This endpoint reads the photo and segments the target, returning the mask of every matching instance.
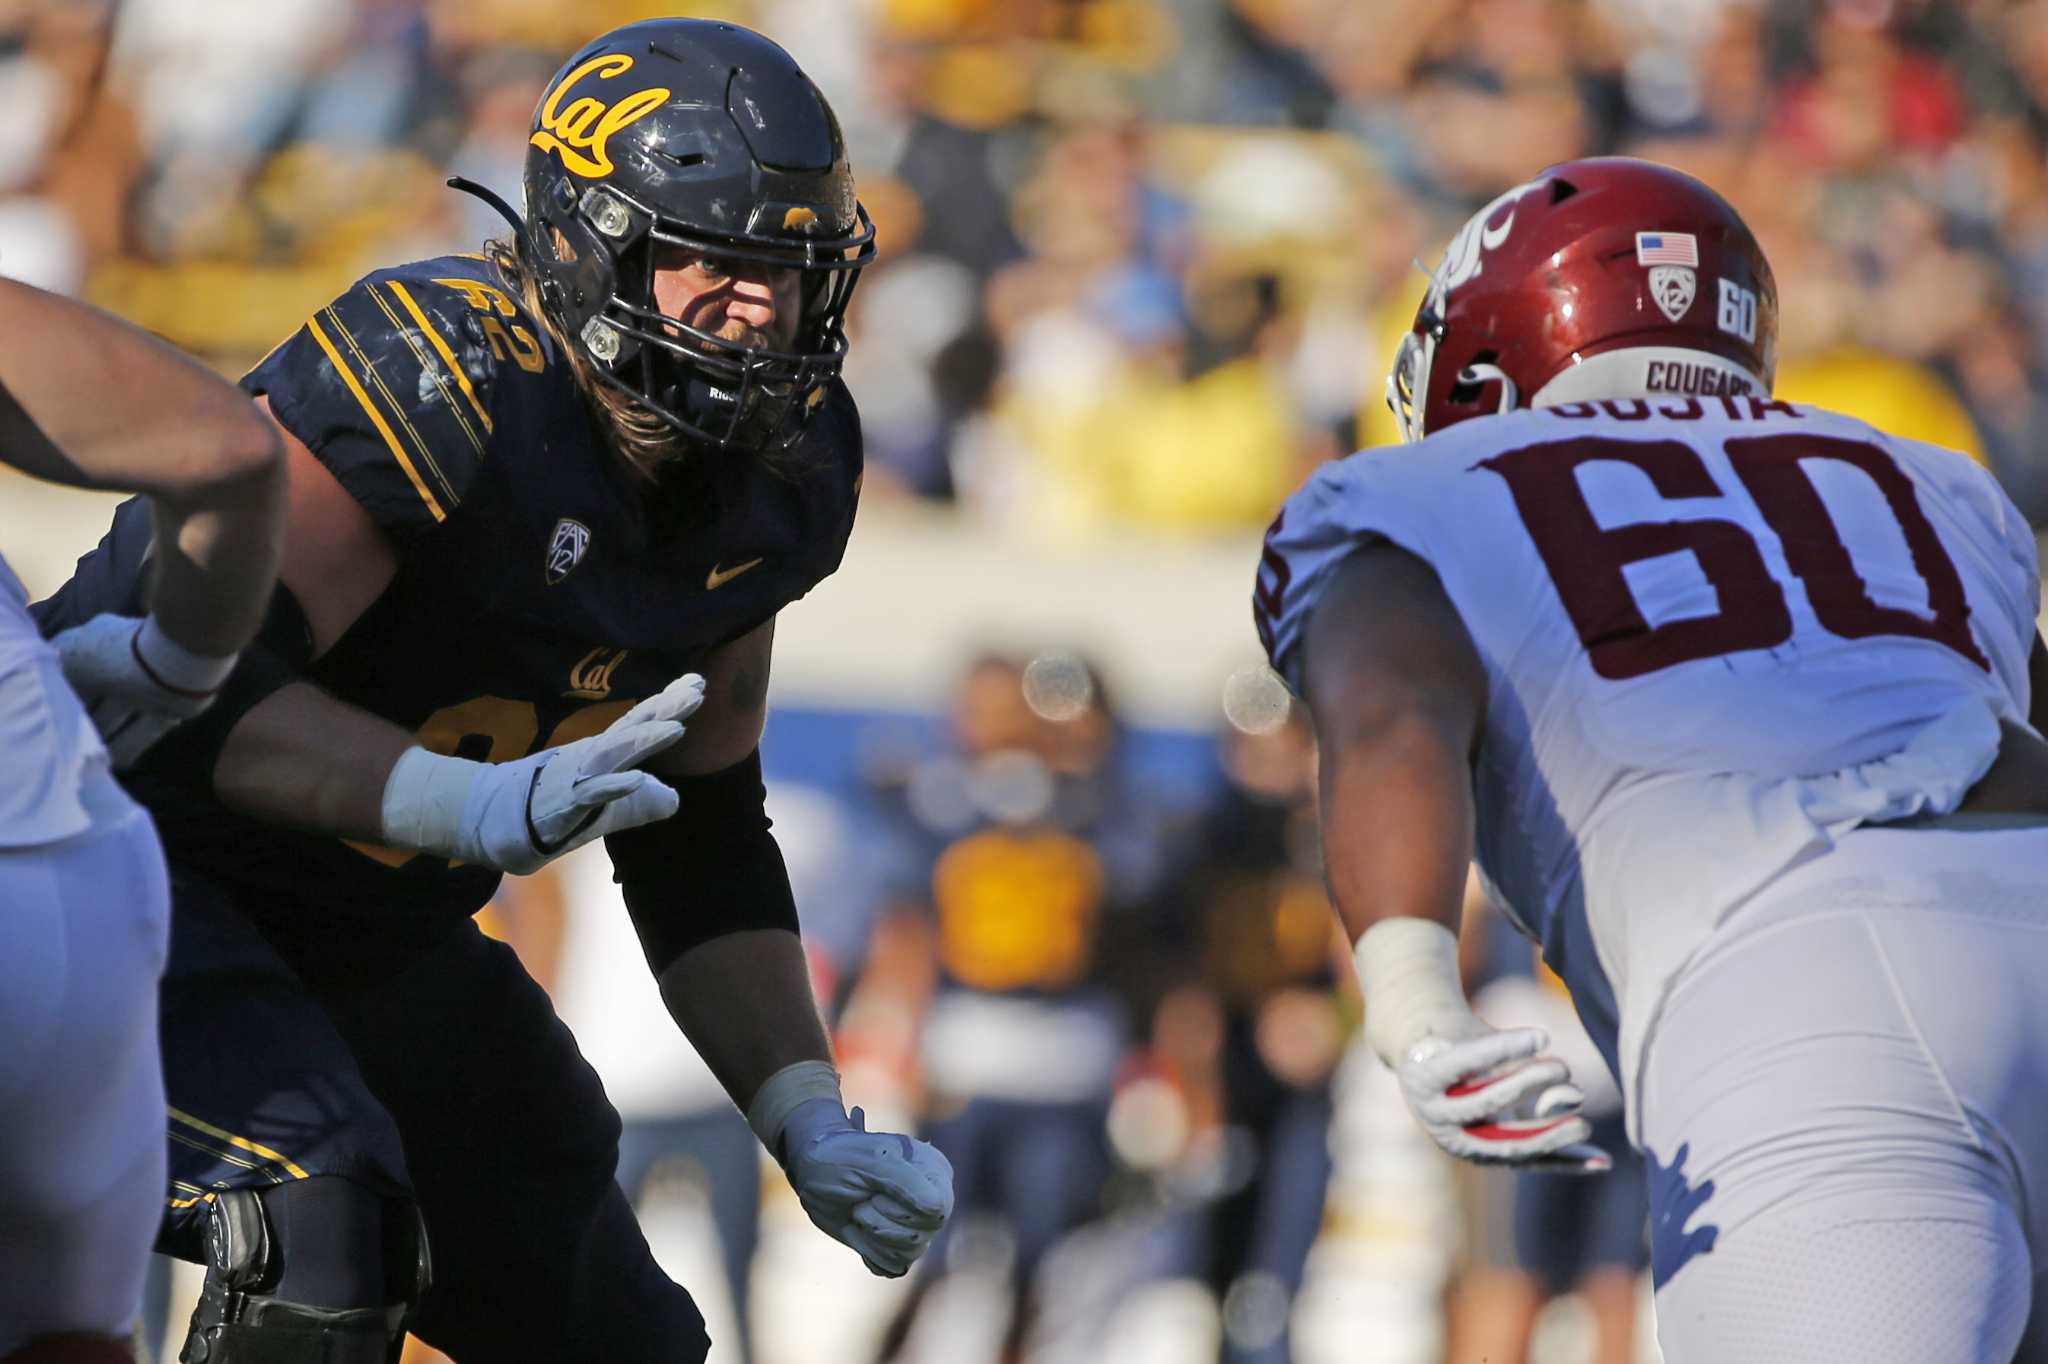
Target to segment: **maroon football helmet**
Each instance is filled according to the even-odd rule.
[[[1407,441],[1469,418],[1529,406],[1612,398],[1770,392],[1776,367],[1777,300],[1770,267],[1748,227],[1720,195],[1696,179],[1656,163],[1630,158],[1595,158],[1561,164],[1497,198],[1464,225],[1446,250],[1388,379],[1387,397]]]

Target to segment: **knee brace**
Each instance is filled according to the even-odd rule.
[[[207,1228],[207,1274],[180,1359],[181,1364],[396,1364],[410,1316],[424,1297],[431,1275],[426,1239],[416,1208],[409,1200],[391,1199],[337,1176],[320,1176],[268,1189],[220,1191],[214,1199]]]

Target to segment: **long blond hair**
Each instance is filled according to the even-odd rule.
[[[606,434],[609,445],[635,476],[648,483],[655,482],[662,469],[680,462],[690,449],[686,439],[672,425],[605,379],[578,346],[572,344],[542,305],[536,276],[523,264],[513,244],[494,238],[484,244],[484,254],[512,290],[520,296],[530,314],[546,328],[559,354],[566,356],[579,387]]]

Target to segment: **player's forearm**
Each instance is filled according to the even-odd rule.
[[[282,531],[285,466],[273,426],[231,385],[181,353],[111,316],[13,281],[0,280],[0,459],[33,474],[70,485],[140,492],[151,496],[156,523],[156,580],[151,602],[158,630],[197,656],[224,657],[244,648],[259,627],[277,570]]]
[[[661,993],[670,1013],[743,1113],[764,1081],[786,1066],[805,1060],[831,1060],[831,1048],[812,992],[805,953],[798,935],[783,929],[756,929],[725,934],[705,941],[677,958],[660,976]]]
[[[1318,733],[1326,873],[1339,914],[1354,942],[1382,921],[1402,917],[1435,921],[1456,935],[1473,838],[1474,815],[1470,768],[1487,695],[1483,666],[1453,606],[1429,566],[1392,545],[1373,545],[1356,552],[1332,576],[1307,628],[1305,689]]]
[[[36,476],[71,485],[142,492],[179,506],[206,505],[218,489],[281,476],[278,440],[269,425],[233,385],[170,346],[108,314],[14,281],[0,281],[0,459]]]
[[[1457,933],[1473,840],[1473,809],[1469,780],[1457,739],[1425,715],[1396,716],[1346,744],[1326,744],[1322,762],[1323,832],[1326,872],[1334,903],[1350,938],[1355,941],[1379,922],[1399,915],[1430,919]]]
[[[392,723],[339,700],[309,684],[296,682],[269,695],[244,715],[224,743],[212,774],[215,794],[228,807],[258,819],[347,838],[385,840],[384,801],[387,782],[400,756],[414,744],[414,736]]]
[[[151,612],[166,635],[196,654],[225,656],[245,647],[261,627],[277,574],[282,536],[283,467],[280,462],[268,473],[215,486],[201,500],[183,507],[160,501],[153,504],[157,547],[150,598]]]

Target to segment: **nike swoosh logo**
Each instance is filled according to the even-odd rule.
[[[708,573],[706,580],[706,591],[714,590],[763,562],[763,558],[757,558],[729,569],[722,569],[716,566]]]

